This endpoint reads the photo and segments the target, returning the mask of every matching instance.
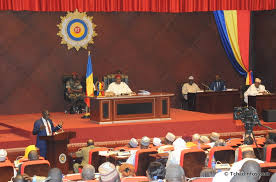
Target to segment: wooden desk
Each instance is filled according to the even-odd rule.
[[[263,117],[263,111],[265,110],[269,110],[276,109],[276,94],[274,93],[267,95],[249,96],[248,97],[248,105],[253,107],[256,108],[259,118],[262,119]]]
[[[114,123],[122,121],[130,121],[128,122],[135,121],[158,120],[163,119],[170,119],[170,97],[174,96],[174,94],[166,93],[151,93],[151,95],[144,96],[140,95],[132,96],[127,96],[105,97],[90,97],[90,118],[91,120],[101,124],[108,123]]]
[[[206,113],[229,113],[233,112],[234,107],[240,106],[241,101],[240,98],[240,93],[237,89],[233,91],[224,91],[218,92],[210,91],[200,92],[196,93],[196,111]]]

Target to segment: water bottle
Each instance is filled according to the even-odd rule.
[[[213,156],[211,164],[212,169],[215,169],[216,165],[216,161],[214,156]]]

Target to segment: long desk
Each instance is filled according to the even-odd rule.
[[[276,94],[272,93],[273,94],[266,95],[248,96],[248,105],[253,107],[256,108],[259,118],[262,119],[263,117],[263,111],[265,110],[269,110],[276,109]]]
[[[132,122],[137,121],[158,120],[163,119],[170,119],[170,97],[174,96],[174,94],[166,93],[151,93],[151,95],[122,96],[108,97],[90,97],[90,119],[98,123],[103,124],[120,122],[124,121],[124,122],[128,121]]]
[[[218,92],[210,91],[200,92],[196,93],[196,111],[206,113],[229,113],[233,112],[233,108],[241,105],[240,93],[237,89],[232,91],[224,91]]]

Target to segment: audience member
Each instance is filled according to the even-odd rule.
[[[24,177],[21,175],[20,174],[16,175],[16,176],[13,180],[13,182],[25,182],[26,181]]]
[[[135,176],[135,167],[133,165],[129,164],[125,164],[127,163],[123,164],[119,167],[120,176],[123,177],[131,177]]]
[[[183,169],[180,165],[174,164],[172,164],[166,167],[166,173],[165,178],[167,182],[185,182],[185,173]]]
[[[153,145],[156,146],[161,146],[162,145],[161,140],[160,138],[154,137],[153,140]]]
[[[208,137],[206,136],[201,136],[199,140],[200,144],[205,144],[203,145],[207,144],[206,145],[210,143],[210,141]]]
[[[36,150],[31,150],[28,154],[28,160],[31,161],[39,160],[39,156]],[[19,174],[21,174],[21,167],[24,162],[20,164],[19,163],[18,170]]]
[[[259,180],[261,176],[260,173],[261,175],[261,168],[259,163],[255,161],[251,160],[249,160],[245,162],[242,167],[240,171],[243,172],[244,172],[245,176],[247,174],[251,174],[247,176],[249,177],[247,178],[250,178],[250,182],[255,182],[259,181]]]
[[[200,137],[201,136],[197,133],[196,133],[194,134],[193,134],[192,138],[192,142],[196,144],[198,144]]]
[[[274,173],[271,177],[269,181],[270,182],[276,182],[276,173]]]
[[[175,140],[173,144],[174,148],[174,152],[173,150],[169,155],[168,160],[166,166],[168,166],[172,164],[176,164],[179,165],[180,163],[181,152],[182,150],[187,148],[186,146],[186,142],[181,138],[179,138]]]
[[[216,174],[216,170],[215,169],[207,168],[205,169],[203,169],[200,173],[200,177],[214,177]]]
[[[7,151],[4,149],[0,149],[0,162],[5,162],[7,157]]]
[[[215,142],[217,142],[219,140],[220,134],[215,132],[212,132],[210,136],[210,143],[207,145],[210,145],[210,147],[214,147]]]
[[[57,168],[53,168],[51,169],[50,169],[48,173],[48,177],[39,176],[35,176],[31,177],[26,174],[22,175],[25,180],[25,181],[40,182],[46,182],[44,181],[51,182],[62,182],[62,176],[63,178],[61,170]]]
[[[150,142],[150,138],[149,138],[146,136],[145,136],[141,139],[140,144],[140,149],[148,149]],[[130,157],[127,159],[126,163],[131,164],[134,166],[135,166],[135,162],[136,154],[137,150],[134,150],[130,151],[131,153]]]
[[[176,137],[173,133],[169,132],[168,132],[165,137],[164,141],[164,145],[159,147],[158,150],[159,153],[164,153],[162,152],[167,151],[167,149],[172,147],[173,142],[175,141]]]
[[[165,178],[166,170],[164,165],[159,162],[151,162],[146,172],[147,174],[148,179],[149,177],[149,181],[156,181],[160,179],[163,180]]]
[[[131,138],[131,140],[129,142],[128,147],[131,148],[137,148],[138,147],[138,143],[136,139],[135,138]]]
[[[83,180],[93,180],[95,177],[95,169],[92,165],[88,164],[84,166],[81,173],[82,179]]]
[[[87,146],[82,148],[77,152],[76,151],[76,156],[82,158],[82,160],[81,164],[77,163],[74,164],[73,167],[75,173],[79,173],[79,168],[84,166],[88,164],[89,160],[89,151],[94,148],[95,148],[94,143],[95,142],[91,139],[90,138],[87,142]]]
[[[116,168],[113,163],[108,162],[107,162],[103,163],[103,164],[99,166],[98,170],[100,174],[100,178],[99,181],[102,182],[120,182],[120,176],[116,169]]]
[[[219,140],[215,142],[214,147],[222,146],[226,146],[226,143],[224,139],[219,139]]]

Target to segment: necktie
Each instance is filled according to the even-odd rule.
[[[52,134],[51,128],[48,121],[46,119],[46,124],[48,129],[49,135],[53,135]]]

